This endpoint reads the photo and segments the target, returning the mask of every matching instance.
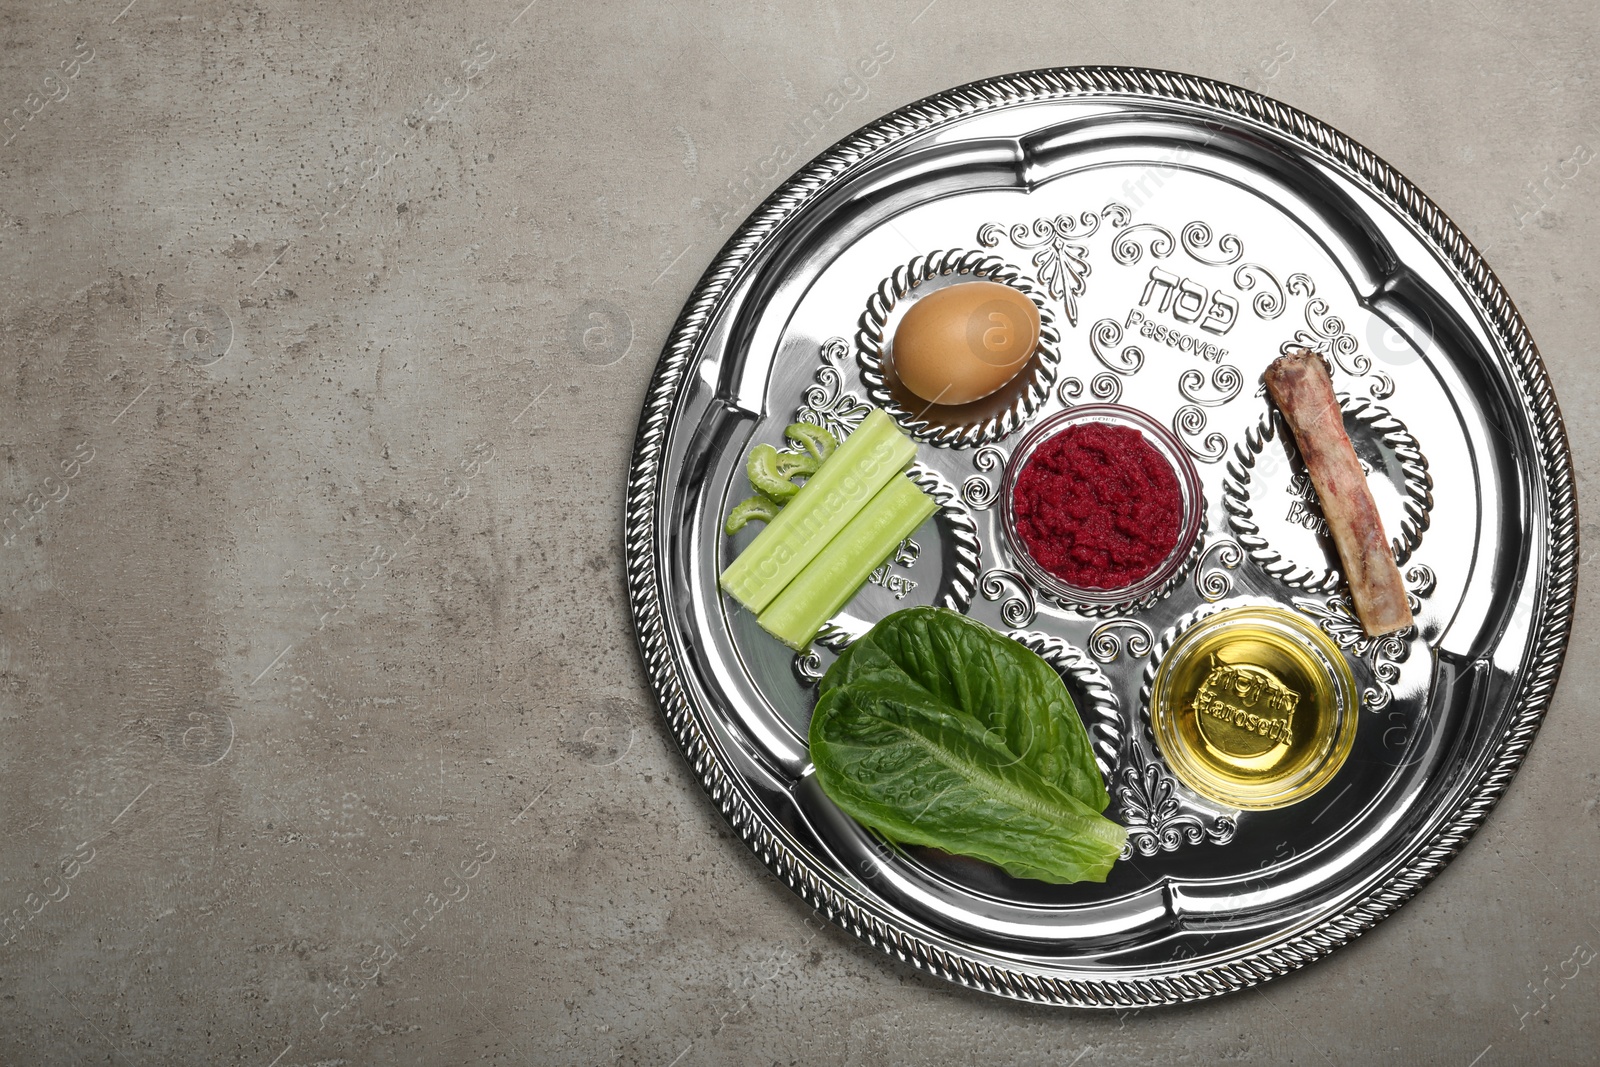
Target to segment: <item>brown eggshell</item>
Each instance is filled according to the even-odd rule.
[[[909,390],[930,403],[953,406],[979,400],[1006,386],[1027,364],[1039,340],[1040,320],[1038,308],[1025,294],[1003,283],[975,281],[946,286],[920,298],[908,309],[892,337],[891,360],[895,374]]]

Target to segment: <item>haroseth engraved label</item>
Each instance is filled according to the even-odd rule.
[[[1196,696],[1197,724],[1207,741],[1228,754],[1244,757],[1258,756],[1292,743],[1292,715],[1301,697],[1267,669],[1248,664],[1233,664],[1221,661],[1213,654],[1211,667]]]

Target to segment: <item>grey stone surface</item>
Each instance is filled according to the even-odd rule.
[[[1460,1067],[1600,1061],[1600,934],[1600,725],[1587,700],[1600,680],[1594,588],[1584,588],[1566,673],[1545,729],[1510,792],[1464,855],[1390,922],[1301,975],[1193,1009],[1095,1016],[1019,1007],[919,976],[819,922],[730,835],[664,732],[641,674],[626,612],[620,552],[622,490],[637,410],[657,352],[698,274],[773,177],[758,173],[774,144],[879,41],[894,56],[834,118],[828,140],[919,96],[981,76],[1038,66],[1103,62],[1168,67],[1250,84],[1333,123],[1399,166],[1484,246],[1541,343],[1569,422],[1585,508],[1595,510],[1598,164],[1551,184],[1535,215],[1526,188],[1599,139],[1595,81],[1598,17],[1588,0],[1541,3],[1043,4],[905,0],[871,5],[507,2],[181,4],[168,0],[0,3],[0,289],[0,505],[37,513],[0,552],[0,911],[13,917],[0,953],[0,1061],[9,1064],[706,1063],[1429,1064]]]

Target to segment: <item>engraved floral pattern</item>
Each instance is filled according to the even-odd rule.
[[[1361,704],[1371,711],[1383,710],[1394,698],[1393,686],[1400,678],[1400,665],[1409,658],[1412,638],[1416,636],[1416,626],[1378,637],[1368,636],[1355,615],[1349,595],[1335,595],[1322,600],[1294,598],[1295,606],[1317,621],[1319,625],[1347,655],[1365,660],[1372,670],[1376,685],[1362,691]],[[1426,589],[1432,590],[1432,571],[1418,566],[1409,573],[1426,572]],[[1416,592],[1407,592],[1414,612],[1421,610]]]
[[[1115,403],[1120,399],[1123,389],[1120,376],[1107,372],[1100,372],[1094,376],[1089,385],[1089,391],[1097,401],[1105,403]],[[1078,403],[1084,392],[1084,382],[1076,377],[1066,377],[1061,381],[1057,391],[1057,398],[1064,407],[1071,407]]]
[[[1152,259],[1162,259],[1171,255],[1177,244],[1170,231],[1153,223],[1141,223],[1127,228],[1113,240],[1111,247],[1113,257],[1119,264],[1128,265],[1138,262],[1147,250]]]
[[[1195,572],[1194,583],[1196,591],[1205,601],[1213,603],[1229,595],[1233,588],[1233,580],[1228,572],[1235,570],[1243,561],[1244,553],[1238,542],[1230,539],[1222,539],[1206,546]],[[1206,570],[1206,562],[1214,556],[1220,569]]]
[[[843,337],[832,337],[822,344],[820,352],[823,363],[814,376],[814,381],[802,394],[803,404],[797,411],[796,419],[826,429],[842,442],[873,409],[854,393],[845,391],[841,363],[850,353],[850,343]]]
[[[1238,368],[1228,364],[1224,364],[1215,368],[1210,377],[1210,385],[1217,395],[1207,396],[1203,391],[1207,379],[1201,370],[1193,368],[1187,369],[1179,376],[1178,391],[1190,402],[1203,407],[1215,407],[1224,405],[1239,396],[1243,387],[1243,377]]]
[[[1263,266],[1253,263],[1243,263],[1234,272],[1234,284],[1243,291],[1253,291],[1259,285],[1263,286],[1252,300],[1252,309],[1258,317],[1267,320],[1276,319],[1283,312],[1286,299],[1284,289],[1273,274]]]
[[[1180,407],[1174,414],[1172,425],[1174,432],[1187,451],[1203,462],[1212,463],[1219,461],[1226,453],[1228,442],[1222,434],[1214,431],[1204,435],[1198,444],[1194,441],[1206,430],[1207,420],[1205,412],[1200,406],[1190,404]]]
[[[1157,763],[1151,762],[1139,767],[1131,766],[1123,769],[1117,780],[1114,794],[1129,834],[1121,856],[1126,859],[1136,854],[1148,857],[1164,851],[1173,851],[1185,844],[1197,845],[1208,841],[1215,844],[1225,844],[1233,839],[1237,829],[1236,819],[1228,815],[1206,816],[1184,808],[1177,797],[1177,782]]]
[[[1120,375],[1132,375],[1143,367],[1145,356],[1141,349],[1133,345],[1129,345],[1116,352],[1116,346],[1122,341],[1124,333],[1122,325],[1114,319],[1106,318],[1096,321],[1090,332],[1090,347],[1097,359],[1110,370]]]
[[[1183,247],[1190,257],[1201,263],[1214,266],[1227,266],[1236,262],[1243,256],[1243,243],[1236,234],[1223,234],[1217,241],[1215,249],[1219,256],[1210,255],[1211,249],[1212,231],[1209,225],[1203,221],[1195,220],[1183,226],[1180,236]]]
[[[804,687],[810,687],[819,682],[825,673],[822,667],[819,654],[812,648],[802,653],[796,653],[792,666],[797,681]]]
[[[1069,213],[1050,218],[1037,218],[1032,225],[1016,224],[1007,229],[998,223],[989,223],[980,228],[976,239],[984,247],[996,247],[1003,232],[1017,248],[1035,250],[1032,259],[1038,280],[1051,296],[1062,303],[1069,324],[1076,326],[1078,321],[1077,298],[1083,295],[1092,269],[1088,260],[1089,250],[1084,242],[1099,230],[1103,220],[1109,221],[1113,228],[1125,227],[1131,215],[1130,209],[1113,201],[1097,212],[1085,211],[1075,217]]]
[[[1280,345],[1280,352],[1287,353],[1298,348],[1304,348],[1332,358],[1345,373],[1358,376],[1371,371],[1371,358],[1357,352],[1357,340],[1346,329],[1342,319],[1330,313],[1328,303],[1318,296],[1307,300],[1304,311],[1305,329],[1296,331],[1293,340]]]

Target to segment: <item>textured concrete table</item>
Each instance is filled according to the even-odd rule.
[[[658,722],[632,643],[619,558],[622,490],[636,414],[657,351],[698,274],[754,201],[825,144],[893,107],[961,81],[1034,66],[1102,62],[1175,68],[1259,87],[1344,129],[1418,181],[1488,253],[1540,341],[1567,415],[1586,507],[1600,450],[1596,412],[1597,16],[1588,2],[1393,5],[1357,0],[1282,5],[845,3],[701,9],[691,3],[181,4],[168,0],[7,1],[0,11],[0,447],[7,541],[0,556],[0,1056],[5,1064],[881,1063],[1588,1063],[1600,1058],[1600,724],[1586,699],[1600,682],[1594,592],[1584,591],[1566,674],[1546,726],[1510,793],[1463,856],[1392,921],[1303,974],[1198,1008],[1108,1016],[1023,1008],[920,977],[819,922],[728,833]]]

